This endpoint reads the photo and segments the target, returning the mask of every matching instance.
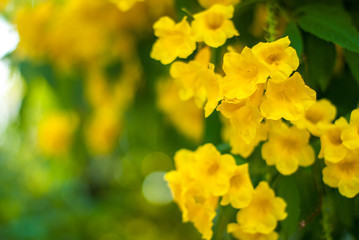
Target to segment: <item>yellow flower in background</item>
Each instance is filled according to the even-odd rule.
[[[40,149],[45,155],[54,156],[58,156],[63,155],[69,152],[72,142],[73,134],[76,129],[78,124],[78,120],[76,116],[72,113],[62,112],[54,112],[44,116],[41,120],[39,124],[38,131],[38,144]]]
[[[209,192],[215,196],[220,196],[226,194],[229,189],[230,185],[230,179],[234,172],[236,167],[235,160],[231,155],[227,154],[221,155],[219,151],[211,144],[205,144],[197,149],[195,152],[195,157],[196,161],[193,167],[193,173],[198,179],[209,191]]]
[[[214,65],[209,64],[210,53],[208,48],[202,48],[197,54],[194,60],[187,63],[179,61],[174,62],[171,66],[170,70],[170,74],[172,78],[174,78],[180,88],[179,94],[182,100],[186,100],[194,98],[196,105],[200,108],[204,107],[205,113],[205,117],[207,117],[211,114],[218,104],[218,101],[221,99],[219,83],[221,76],[218,74],[214,73]]]
[[[253,234],[258,233],[265,234],[269,234],[276,228],[278,220],[282,220],[287,217],[287,213],[285,212],[286,204],[284,200],[279,197],[275,197],[275,193],[269,186],[267,182],[261,181],[254,191],[252,198],[252,200],[248,206],[240,210],[237,215],[237,222],[242,228],[244,232]]]
[[[120,10],[124,11],[128,11],[136,2],[142,2],[146,0],[110,0],[118,6]]]
[[[102,108],[95,111],[94,115],[86,125],[85,128],[85,139],[87,143],[88,150],[93,154],[98,155],[102,155],[111,153],[114,149],[116,145],[120,132],[122,125],[121,121],[116,111],[110,108]]]
[[[202,7],[203,6],[204,8],[208,8],[216,4],[227,5],[234,5],[240,2],[240,0],[198,0],[198,1]]]
[[[314,151],[309,143],[310,135],[307,130],[302,130],[295,127],[296,126],[288,127],[284,122],[278,121],[280,122],[273,123],[269,129],[268,142],[264,143],[262,147],[262,158],[266,161],[267,165],[275,165],[277,169],[281,174],[285,175],[289,175],[295,172],[298,168],[298,166],[308,166],[314,163],[315,157]]]
[[[8,0],[0,0],[0,10],[1,12],[4,8],[5,10],[6,5],[7,7]]]
[[[316,97],[316,92],[307,86],[304,82],[301,76],[297,71],[291,77],[284,81],[279,83],[269,80],[266,92],[265,94],[266,98],[261,105],[260,109],[264,117],[268,119],[277,120],[283,118],[290,121],[297,120],[302,116],[309,107],[315,103]]]
[[[349,151],[347,155],[340,162],[334,163],[325,160],[326,166],[323,170],[323,182],[330,186],[334,188],[338,188],[340,194],[348,198],[352,198],[359,193],[359,154],[358,150],[352,150],[354,151]]]
[[[239,35],[235,28],[233,23],[230,19],[233,17],[233,13],[234,9],[232,5],[226,6],[217,4],[206,10],[202,12],[193,15],[194,19],[191,24],[192,28],[196,41],[201,42],[205,42],[206,45],[216,48],[223,45],[226,41],[226,39]]]
[[[341,138],[342,132],[348,125],[347,121],[342,117],[339,118],[339,119],[335,121],[335,123],[328,126],[324,129],[322,135],[320,136],[321,144],[321,149],[318,157],[320,158],[324,158],[325,160],[329,162],[336,163],[342,160],[346,155],[348,151],[348,149],[344,146]]]
[[[241,225],[234,223],[230,223],[229,225],[228,223],[227,229],[228,233],[230,233],[236,238],[240,240],[277,240],[279,237],[279,235],[275,232],[274,231],[269,233],[270,234],[254,233],[250,233],[244,232],[241,226]]]
[[[356,109],[351,112],[350,121],[350,125],[347,127],[343,129],[341,136],[342,142],[343,140],[343,145],[349,149],[358,149],[359,147],[359,109]]]
[[[270,70],[270,75],[273,81],[278,82],[285,81],[290,75],[294,71],[298,68],[299,64],[299,60],[296,52],[294,48],[290,47],[290,41],[288,37],[284,37],[273,42],[267,43],[260,42],[252,48],[253,52]]]
[[[154,44],[152,48],[151,54],[151,58],[161,61],[162,64],[168,64],[174,61],[178,57],[183,58],[187,58],[196,48],[196,43],[192,33],[191,28],[185,16],[182,21],[176,24],[171,18],[167,17],[162,17],[153,26],[155,34],[158,38]]]
[[[225,54],[223,60],[223,69],[226,75],[220,83],[223,92],[224,98],[235,99],[243,99],[248,97],[252,95],[258,88],[258,84],[262,83],[266,83],[269,76],[269,71],[267,67],[261,62],[257,58],[252,52],[252,50],[246,47],[245,47],[240,54],[235,52],[230,52]]]
[[[198,142],[202,139],[203,133],[204,128],[203,111],[196,106],[194,99],[189,99],[184,101],[180,99],[179,94],[180,90],[176,83],[171,79],[164,81],[158,81],[157,88],[157,103],[158,107],[178,130],[182,134],[197,142]]]
[[[335,119],[336,113],[336,107],[329,100],[325,99],[321,99],[316,102],[310,107],[309,108],[301,118],[297,120],[292,122],[294,124],[299,128],[304,129],[308,129],[309,132],[315,136],[320,136],[322,132],[324,127],[329,124]]]
[[[230,203],[234,208],[242,208],[248,206],[252,198],[253,191],[254,191],[252,183],[250,179],[249,173],[248,170],[248,165],[247,163],[236,167],[233,175],[230,179],[230,187],[228,191],[222,198],[221,205],[226,205]]]

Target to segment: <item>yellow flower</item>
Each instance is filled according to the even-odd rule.
[[[226,41],[226,39],[239,35],[235,28],[233,23],[230,19],[233,17],[233,13],[234,9],[232,5],[227,6],[216,4],[209,9],[194,15],[194,19],[191,24],[193,32],[195,36],[196,41],[201,42],[205,42],[208,46],[216,48],[223,45]]]
[[[204,8],[208,8],[216,4],[229,5],[234,5],[240,2],[240,0],[198,0],[198,1],[202,7],[203,6]]]
[[[118,115],[115,110],[106,107],[106,108],[97,109],[94,115],[90,120],[85,127],[85,136],[89,151],[94,154],[98,154],[102,155],[104,154],[108,154],[115,148],[120,131],[121,127],[121,123]]]
[[[237,131],[239,136],[248,144],[253,141],[256,135],[257,129],[258,129],[260,124],[263,119],[263,117],[259,110],[255,107],[253,106],[247,105],[242,107],[238,110],[234,112],[234,113],[230,118],[230,122],[233,127],[234,127],[234,131]]]
[[[321,143],[321,150],[318,157],[323,158],[323,156],[325,160],[329,162],[336,163],[342,160],[346,155],[348,151],[346,147],[344,146],[341,138],[342,132],[348,125],[347,121],[342,117],[339,118],[339,119],[335,121],[335,123],[330,125],[326,127],[323,133],[320,137]]]
[[[187,58],[196,48],[196,43],[192,34],[191,28],[185,17],[183,19],[180,23],[176,24],[171,18],[167,17],[161,17],[154,25],[155,35],[159,38],[154,44],[151,53],[151,58],[161,61],[162,64],[168,64],[174,61],[178,57],[183,58]]]
[[[248,169],[248,163],[239,166],[236,166],[235,171],[233,175],[230,179],[230,187],[228,191],[222,198],[221,205],[226,205],[230,203],[234,208],[242,208],[248,206],[252,198],[252,194],[254,190],[253,187],[252,183],[249,176]]]
[[[267,139],[267,125],[263,123],[262,122],[256,130],[256,134],[253,140],[248,143],[239,135],[237,131],[231,131],[230,134],[229,143],[231,147],[231,153],[240,155],[244,158],[248,158],[251,155],[255,148],[262,141],[268,140]]]
[[[209,48],[205,48],[199,51],[194,60],[187,63],[177,61],[172,64],[170,70],[170,74],[176,81],[180,87],[180,96],[182,100],[187,100],[193,97],[198,107],[202,108],[204,104],[205,114],[206,117],[210,115],[216,107],[220,99],[221,99],[219,83],[221,76],[214,73],[214,65],[209,64]]]
[[[323,170],[323,182],[330,186],[334,188],[338,187],[340,194],[346,197],[351,198],[359,193],[359,154],[358,150],[353,150],[348,153],[340,162],[334,163],[325,160],[327,166]]]
[[[324,125],[328,125],[329,124],[335,119],[336,113],[336,108],[329,100],[325,99],[321,99],[311,106],[305,113],[301,118],[296,121],[293,121],[293,125],[294,124],[299,128],[304,129],[308,129],[310,133],[316,136],[320,136],[322,132],[323,128]]]
[[[221,82],[221,87],[225,98],[233,99],[234,98],[239,99],[243,99],[248,97],[252,95],[257,89],[258,84],[262,83],[266,83],[269,76],[269,71],[267,67],[261,62],[257,58],[252,52],[250,48],[245,47],[240,54],[234,52],[230,52],[225,54],[223,60],[223,69],[226,75]]]
[[[141,2],[145,0],[110,0],[115,3],[121,11],[127,11],[137,2]]]
[[[248,233],[243,231],[242,227],[238,224],[234,223],[230,223],[227,227],[227,231],[233,235],[236,238],[240,240],[277,240],[279,237],[277,233],[273,231],[268,234],[256,233]]]
[[[298,166],[308,166],[312,164],[315,159],[315,155],[313,150],[309,143],[310,134],[305,130],[301,130],[295,127],[296,126],[288,127],[284,122],[278,121],[280,122],[272,124],[269,131],[268,142],[264,143],[262,147],[262,158],[266,161],[267,165],[275,165],[279,172],[284,175],[289,175],[293,173],[297,170]]]
[[[230,187],[230,179],[234,172],[236,167],[235,160],[231,155],[227,154],[221,155],[219,151],[211,144],[205,144],[197,149],[195,152],[195,158],[196,160],[192,170],[193,178],[198,178],[198,181],[202,183],[209,191],[209,192],[215,196],[220,196],[226,194]]]
[[[38,133],[38,143],[40,148],[44,154],[52,156],[58,156],[66,154],[69,151],[72,141],[73,134],[78,124],[78,120],[76,116],[72,114],[63,112],[53,112],[42,119],[39,124]]]
[[[273,81],[279,82],[285,80],[289,77],[291,73],[297,69],[299,65],[299,60],[296,51],[291,47],[289,47],[290,41],[288,37],[285,37],[270,43],[262,43],[264,42],[259,43],[252,48],[254,53],[270,70],[270,75]]]
[[[266,98],[261,105],[260,109],[264,117],[268,119],[277,120],[283,117],[284,118],[289,121],[298,120],[305,112],[309,107],[315,103],[316,96],[316,92],[307,86],[305,84],[302,78],[298,72],[295,72],[293,76],[284,81],[279,83],[269,80],[266,92],[265,94]]]
[[[356,109],[352,111],[350,119],[350,125],[344,129],[343,130],[341,136],[342,142],[343,140],[343,145],[350,149],[355,149],[359,148],[359,109]]]
[[[276,228],[278,220],[282,220],[286,218],[287,214],[285,211],[286,205],[285,201],[279,197],[275,197],[274,191],[270,188],[267,182],[261,181],[254,191],[251,203],[247,207],[243,208],[238,212],[237,217],[237,222],[242,228],[244,232],[253,234],[258,233],[265,234],[269,234]]]
[[[179,88],[173,79],[169,79],[165,81],[159,81],[157,87],[157,104],[159,108],[166,116],[178,130],[182,134],[197,142],[201,140],[203,133],[204,128],[203,123],[203,114],[202,110],[197,107],[193,99],[186,100],[184,101],[180,99],[179,94]]]

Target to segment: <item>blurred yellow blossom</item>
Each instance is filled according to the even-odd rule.
[[[321,100],[316,101],[316,103],[311,106],[300,119],[297,120],[292,122],[294,124],[299,128],[304,129],[308,129],[308,131],[312,134],[316,136],[320,136],[323,129],[323,126],[326,125],[330,124],[335,118],[336,114],[336,108],[329,100],[325,99],[321,99]]]
[[[316,97],[316,92],[307,86],[304,82],[301,76],[297,71],[291,77],[286,80],[282,82],[274,82],[269,80],[266,92],[265,94],[266,98],[261,105],[260,109],[264,117],[268,119],[277,120],[281,118],[292,121],[297,120],[302,116],[309,107],[315,103]]]
[[[240,0],[198,0],[198,1],[202,7],[203,6],[204,8],[208,8],[216,4],[229,5],[234,5],[240,2]]]
[[[247,163],[236,167],[235,171],[230,180],[230,187],[228,191],[222,198],[221,205],[226,205],[230,203],[234,208],[242,208],[248,206],[252,198],[253,191],[254,191],[252,183],[250,179],[249,173],[248,170],[248,165]]]
[[[279,197],[275,197],[275,193],[269,186],[267,182],[261,181],[254,191],[251,203],[247,207],[243,208],[238,212],[237,217],[237,221],[240,226],[244,232],[253,234],[258,233],[265,234],[269,234],[276,228],[278,220],[282,220],[287,217],[287,213],[285,212],[286,204],[284,200]]]
[[[128,11],[136,2],[141,2],[145,0],[110,0],[113,2],[118,6],[120,10],[124,11]]]
[[[235,52],[229,52],[224,55],[223,62],[223,69],[226,75],[220,83],[223,93],[224,97],[231,99],[235,98],[239,99],[243,99],[252,95],[257,89],[257,85],[261,83],[266,83],[269,76],[269,71],[267,67],[261,62],[257,58],[252,52],[252,50],[246,47],[245,47],[240,54]]]
[[[321,144],[321,149],[319,155],[320,158],[324,158],[326,161],[336,163],[342,160],[346,155],[348,151],[348,149],[344,146],[341,138],[342,132],[348,125],[347,121],[342,117],[341,117],[337,120],[336,120],[334,124],[331,124],[325,127],[325,128],[320,136]]]
[[[243,231],[242,227],[238,224],[234,223],[230,223],[227,227],[227,231],[233,235],[233,236],[239,240],[277,240],[279,237],[277,233],[273,231],[268,234],[256,233],[248,233]]]
[[[347,127],[343,129],[341,136],[342,142],[343,140],[343,145],[350,149],[358,149],[359,147],[359,109],[356,109],[351,112],[350,121],[350,125]]]
[[[289,175],[295,172],[298,168],[298,166],[308,166],[314,163],[315,157],[314,151],[309,143],[310,134],[306,130],[302,130],[295,127],[296,126],[289,127],[284,123],[280,121],[273,123],[269,130],[268,142],[264,143],[262,147],[262,158],[266,161],[267,165],[275,165],[279,172],[284,175]]]
[[[158,38],[152,47],[151,56],[154,59],[161,61],[162,64],[168,64],[174,61],[178,57],[183,58],[187,58],[196,48],[196,43],[192,33],[191,28],[185,16],[182,21],[176,24],[170,17],[162,17],[153,26],[155,34]]]
[[[76,129],[78,124],[78,120],[76,116],[72,113],[63,112],[57,111],[44,116],[41,120],[39,124],[38,133],[38,141],[39,147],[44,154],[52,156],[57,156],[66,154],[70,149],[74,132]]]
[[[169,119],[179,131],[181,133],[197,142],[199,142],[202,138],[204,128],[203,123],[203,111],[197,107],[193,99],[189,99],[184,101],[180,99],[179,94],[179,88],[173,79],[169,79],[164,81],[158,81],[157,88],[157,104],[159,108]]]
[[[99,155],[108,154],[115,148],[120,132],[122,125],[121,121],[116,111],[110,108],[105,107],[96,110],[93,116],[85,126],[85,138],[89,151],[93,154]]]
[[[234,9],[232,5],[226,6],[217,4],[206,10],[202,12],[193,15],[194,19],[191,24],[192,28],[196,41],[201,42],[205,42],[208,46],[216,48],[223,45],[226,41],[226,39],[239,35],[235,28],[233,23],[230,19],[233,17],[233,13]]]
[[[324,183],[325,183],[331,187],[339,189],[340,194],[348,198],[352,198],[359,193],[359,154],[358,150],[352,150],[354,151],[349,151],[347,155],[340,161],[336,163],[328,162],[330,161],[325,161],[327,166],[323,169],[323,179]]]
[[[299,65],[299,60],[296,52],[293,48],[289,46],[290,42],[289,37],[284,37],[273,42],[267,43],[260,42],[252,48],[254,54],[269,68],[272,81],[280,82],[285,80],[289,77],[291,73],[297,69]]]

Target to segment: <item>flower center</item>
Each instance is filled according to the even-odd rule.
[[[219,169],[219,165],[216,163],[214,163],[208,168],[207,173],[209,175],[214,175]]]
[[[206,19],[206,24],[209,29],[214,30],[215,30],[221,27],[223,23],[224,19],[222,15],[221,14],[211,13],[213,14],[209,14]]]
[[[341,135],[341,131],[338,129],[332,129],[331,131],[330,129],[328,136],[330,143],[332,143],[334,145],[338,145],[342,144]]]
[[[315,124],[316,124],[324,118],[322,117],[324,117],[322,113],[317,111],[308,111],[305,113],[305,117],[310,123]]]

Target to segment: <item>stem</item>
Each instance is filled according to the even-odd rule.
[[[267,3],[267,26],[266,30],[267,34],[266,39],[267,41],[272,42],[275,40],[276,40],[277,30],[276,32],[277,20],[277,6],[274,0],[268,0]]]

